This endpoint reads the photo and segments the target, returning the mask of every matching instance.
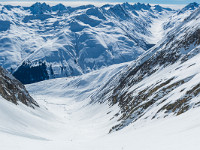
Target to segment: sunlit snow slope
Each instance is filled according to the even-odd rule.
[[[199,98],[200,91],[199,76],[199,66],[200,34],[200,8],[197,8],[181,22],[166,34],[166,35],[158,44],[136,60],[121,73],[116,75],[114,79],[113,79],[94,94],[93,100],[102,102],[106,101],[110,101],[111,105],[119,105],[121,111],[115,115],[120,116],[119,122],[120,123],[113,127],[113,130],[117,130],[123,128],[131,123],[135,124],[134,122],[146,121],[158,118],[163,118],[174,115],[179,115],[193,108],[198,107],[200,103]]]
[[[61,4],[52,7],[44,3],[35,3],[34,5],[27,7],[4,5],[0,6],[0,60],[0,64],[5,68],[12,72],[17,79],[26,84],[53,78],[80,75],[107,66],[114,64],[117,64],[134,60],[157,42],[157,40],[146,40],[154,37],[153,23],[160,20],[160,17],[167,17],[176,11],[158,6],[156,7],[139,3],[132,5],[128,3],[113,5],[105,5],[101,7],[96,7],[92,5],[85,5],[77,7],[67,7]]]
[[[120,110],[118,106],[110,106],[105,103],[91,103],[89,96],[105,82],[113,75],[128,65],[129,64],[125,64],[123,65],[117,65],[87,74],[78,77],[70,78],[55,79],[32,84],[26,86],[35,100],[39,103],[40,107],[34,110],[21,105],[17,107],[13,104],[1,99],[0,104],[0,141],[1,139],[0,145],[4,150],[21,149],[19,150],[34,149],[47,149],[52,150],[56,149],[63,150],[67,149],[74,150],[82,149],[85,150],[109,150],[113,148],[117,150],[132,150],[133,148],[141,150],[161,150],[159,149],[166,150],[189,149],[198,150],[200,147],[198,140],[199,134],[200,112],[198,108],[189,111],[178,117],[169,117],[162,119],[147,120],[148,122],[128,127],[122,130],[109,134],[108,133],[112,126],[116,124],[117,120],[117,117],[113,118],[114,115]]]

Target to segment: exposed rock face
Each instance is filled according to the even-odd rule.
[[[26,105],[33,108],[35,107],[39,107],[39,106],[35,100],[31,97],[25,88],[25,86],[20,82],[16,79],[8,72],[1,67],[0,68],[0,95],[5,99],[15,104],[18,104],[18,102],[21,102]]]

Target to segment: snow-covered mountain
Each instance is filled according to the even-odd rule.
[[[191,109],[185,113],[176,117],[167,117],[163,119],[159,119],[147,120],[146,124],[141,123],[136,126],[135,123],[119,131],[108,134],[109,130],[115,125],[120,117],[115,115],[120,111],[119,105],[109,106],[107,101],[104,103],[91,103],[90,96],[94,94],[95,91],[103,86],[102,83],[106,83],[109,79],[113,78],[115,74],[119,74],[129,63],[114,65],[95,71],[80,76],[47,80],[40,82],[26,85],[27,89],[40,106],[39,108],[32,109],[23,105],[15,105],[6,101],[0,100],[0,146],[7,150],[11,150],[17,147],[21,150],[31,149],[45,149],[52,150],[56,149],[63,150],[68,149],[75,150],[79,149],[88,150],[109,150],[113,148],[117,150],[125,149],[130,150],[134,148],[141,149],[160,150],[161,146],[163,150],[191,149],[198,150],[200,146],[199,141],[199,134],[200,112],[198,108],[194,109]]]
[[[186,17],[187,17],[196,10],[199,6],[199,4],[195,2],[193,3],[191,3],[186,6],[180,10],[175,13],[166,20],[163,26],[164,30],[167,32],[178,25],[182,22],[183,22]]]
[[[141,56],[114,78],[107,83],[92,96],[93,101],[99,101],[101,102],[110,101],[110,105],[118,105],[121,109],[121,111],[115,115],[120,116],[118,124],[113,127],[111,131],[120,129],[134,122],[146,121],[148,120],[162,118],[169,116],[182,114],[192,108],[198,107],[200,102],[199,99],[200,90],[199,81],[199,69],[200,31],[200,8],[197,8],[187,17],[169,32],[157,45]]]
[[[138,3],[133,5],[126,3],[114,5],[105,5],[101,7],[96,7],[92,5],[88,5],[77,7],[65,7],[64,5],[60,4],[51,7],[45,3],[36,3],[30,7],[19,7],[7,5],[1,5],[0,9],[1,11],[0,18],[1,22],[0,31],[1,29],[0,38],[0,65],[14,73],[14,76],[24,83],[30,83],[52,78],[68,76],[74,76],[79,75],[107,66],[137,59],[138,56],[154,45],[158,41],[151,41],[147,40],[147,36],[150,39],[153,35],[150,29],[153,22],[163,16],[167,16],[173,13],[173,10],[164,8],[159,6],[152,6]]]
[[[200,149],[199,139],[200,107],[200,72],[199,68],[200,60],[200,7],[195,3],[190,4],[181,10],[173,11],[157,5],[153,6],[141,4],[130,5],[126,3],[118,5],[105,5],[97,8],[92,5],[82,6],[74,8],[58,5],[51,7],[46,4],[37,3],[30,7],[24,7],[2,6],[2,10],[7,12],[1,16],[8,19],[2,20],[1,34],[7,37],[1,47],[21,46],[26,43],[25,49],[32,45],[33,51],[14,51],[23,54],[23,61],[19,61],[13,74],[26,83],[42,81],[26,85],[27,90],[37,102],[31,100],[31,106],[39,105],[41,107],[27,107],[19,101],[15,104],[11,103],[0,97],[0,147],[6,150],[18,149],[22,150],[31,149],[65,150],[65,149],[106,150],[114,149],[119,150],[145,149],[154,150]],[[78,59],[84,53],[84,58],[95,58],[102,53],[89,53],[88,49],[102,45],[102,38],[94,38],[94,36],[112,35],[103,42],[109,45],[113,40],[122,47],[122,55],[130,46],[126,42],[134,41],[137,45],[133,51],[142,50],[139,56],[134,56],[134,61],[111,65],[105,63],[101,69],[93,67],[84,72],[81,65],[87,64],[85,60],[80,63],[77,58],[71,66],[74,71],[78,65],[76,74],[68,74],[79,76],[67,77],[59,73],[59,67],[76,56]],[[79,56],[71,52],[69,60],[65,50],[58,49],[68,42],[72,44],[73,40],[72,32],[77,38]],[[6,89],[4,93],[11,89],[10,81],[7,77],[14,79],[9,73],[3,70],[3,83],[0,88]],[[5,56],[11,56],[12,51],[1,50]],[[98,25],[90,19],[101,21]],[[150,44],[157,44],[148,50]],[[6,95],[18,96],[11,92]],[[141,22],[141,26],[137,25],[137,20]],[[10,21],[8,16],[15,16]],[[19,37],[27,40],[24,40],[12,37]],[[152,17],[145,19],[145,15]],[[55,77],[56,79],[44,80]],[[8,61],[7,57],[1,57]],[[94,42],[91,47],[90,41]],[[53,23],[55,28],[51,28]],[[121,36],[125,38],[117,39]],[[63,58],[61,63],[59,58]],[[89,39],[88,34],[92,35]],[[104,56],[107,60],[111,59]],[[17,59],[9,59],[14,61]]]

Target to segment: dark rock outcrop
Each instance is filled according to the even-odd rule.
[[[30,107],[34,108],[39,106],[35,100],[30,96],[25,87],[21,82],[16,79],[7,71],[1,67],[0,68],[0,95],[5,99],[17,105],[20,102]]]

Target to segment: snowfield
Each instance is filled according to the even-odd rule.
[[[62,150],[70,149],[71,150],[77,150],[81,149],[86,150],[108,150],[112,149],[121,150],[130,150],[134,149],[143,150],[175,150],[180,149],[185,150],[189,149],[198,150],[200,147],[199,139],[200,131],[200,109],[198,108],[193,109],[177,117],[173,116],[161,119],[156,119],[138,124],[129,126],[119,131],[108,134],[111,127],[117,122],[117,118],[111,119],[115,113],[119,111],[119,109],[117,105],[111,107],[105,103],[91,103],[88,97],[99,86],[100,82],[105,82],[110,74],[110,72],[115,73],[128,64],[124,64],[124,66],[112,66],[99,71],[92,72],[86,75],[73,78],[54,79],[33,84],[27,85],[27,88],[35,100],[39,103],[40,107],[35,109],[28,108],[22,104],[17,106],[11,103],[1,99],[0,104],[0,147],[4,150],[10,150],[14,149],[19,150],[46,149],[53,150],[57,149]],[[71,89],[79,87],[77,92]],[[81,92],[84,90],[88,90],[88,92]],[[91,85],[87,84],[91,81]]]

